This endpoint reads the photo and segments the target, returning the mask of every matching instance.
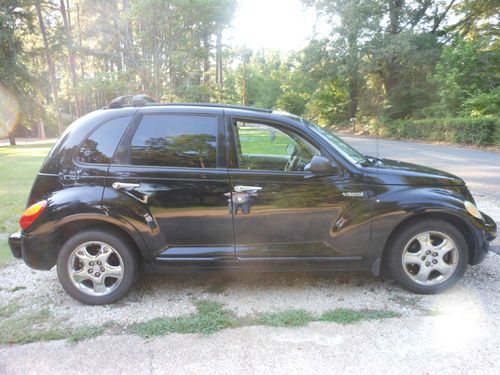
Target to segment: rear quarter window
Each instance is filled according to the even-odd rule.
[[[94,130],[80,146],[77,156],[77,160],[83,163],[94,164],[110,164],[116,149],[126,129],[132,118],[132,116],[125,116],[106,121]]]

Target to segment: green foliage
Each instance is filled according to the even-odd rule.
[[[71,32],[65,33],[61,7],[46,1],[4,0],[0,9],[0,83],[9,93],[0,97],[0,136],[5,136],[13,127],[1,118],[15,106],[19,108],[18,130],[25,128],[34,133],[41,119],[49,136],[59,134],[59,123],[63,127],[73,121],[77,112],[83,114],[102,107],[117,95],[144,92],[162,101],[195,102],[223,102],[284,110],[308,118],[324,126],[347,125],[355,117],[357,124],[369,123],[382,116],[394,120],[433,118],[498,116],[500,106],[500,51],[498,41],[498,6],[494,0],[451,2],[444,0],[418,1],[340,0],[302,0],[305,5],[312,7],[331,24],[330,34],[322,39],[312,39],[306,47],[286,55],[273,51],[252,51],[237,45],[227,46],[224,31],[231,26],[237,4],[237,0],[111,0],[107,1],[81,0],[77,4],[69,2],[66,16],[72,20]],[[49,69],[47,56],[51,57],[53,69]],[[39,5],[42,23],[34,6]],[[483,144],[484,140],[473,140],[477,144]]]
[[[498,115],[500,112],[500,86],[498,86],[490,92],[485,92],[474,95],[467,99],[463,104],[462,109],[463,107],[462,113],[470,114],[473,117],[477,116]]]
[[[322,126],[330,126],[345,122],[346,118],[346,113],[349,102],[348,92],[346,87],[346,83],[335,77],[334,78],[322,80],[318,85],[318,87],[311,96],[310,100],[307,105],[307,110],[305,114],[307,117],[313,120],[318,124]]]
[[[468,41],[458,38],[453,45],[445,48],[436,67],[436,73],[434,78],[438,86],[438,94],[440,98],[439,110],[446,115],[482,116],[491,114],[496,116],[499,112],[500,93],[498,84],[500,80],[500,50],[489,45],[487,40],[474,40]]]
[[[399,138],[420,139],[434,141],[441,141],[481,146],[500,145],[498,134],[500,127],[500,117],[489,116],[488,117],[468,118],[434,118],[418,120],[407,120],[385,121],[383,125],[383,135]]]

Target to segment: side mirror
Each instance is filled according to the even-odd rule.
[[[339,172],[339,168],[335,163],[324,157],[319,155],[315,155],[312,159],[310,163],[303,170],[309,171],[314,174],[325,175],[334,175]]]

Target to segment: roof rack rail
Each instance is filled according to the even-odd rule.
[[[108,108],[112,109],[113,108],[120,108],[128,106],[139,107],[155,103],[155,100],[147,95],[142,94],[138,95],[127,95],[118,97],[114,99],[108,104]]]
[[[206,107],[217,108],[236,109],[268,113],[272,113],[274,110],[261,108],[229,104],[209,103],[158,103],[154,101],[154,99],[149,96],[141,94],[142,95],[128,95],[117,97],[110,102],[106,108],[112,109],[116,108],[131,107],[154,106],[179,106]]]
[[[272,113],[274,110],[268,109],[255,107],[251,107],[238,105],[229,104],[209,103],[186,103],[180,102],[178,103],[158,103],[153,105],[164,106],[191,106],[196,107],[196,106],[200,107],[223,108],[237,109],[253,111],[267,113]]]

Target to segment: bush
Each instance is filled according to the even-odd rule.
[[[441,141],[464,144],[471,144],[479,146],[488,146],[495,145],[500,146],[500,117],[490,116],[470,118],[434,118],[418,120],[407,120],[385,121],[382,127],[382,135],[390,137],[428,140],[433,141]]]

